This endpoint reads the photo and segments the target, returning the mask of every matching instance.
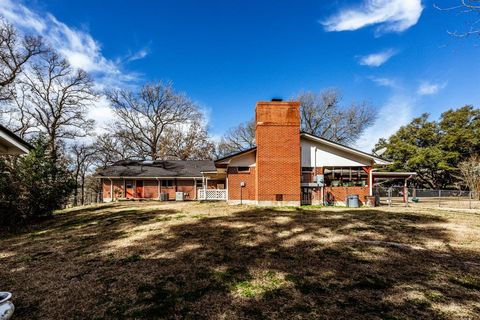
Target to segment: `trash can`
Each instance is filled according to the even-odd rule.
[[[347,198],[347,207],[358,208],[359,206],[359,195],[348,195]]]

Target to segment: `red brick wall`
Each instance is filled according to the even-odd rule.
[[[192,200],[196,198],[195,195],[194,179],[191,180],[177,180],[177,191],[186,193],[185,198],[185,200]]]
[[[349,195],[354,194],[359,195],[359,200],[364,204],[366,200],[365,197],[370,195],[369,194],[369,187],[367,186],[363,187],[359,186],[356,186],[352,187],[325,187],[325,197],[327,193],[327,192],[331,192],[334,196],[335,202],[339,201],[340,202],[346,202],[346,198],[348,194]],[[317,194],[320,197],[315,199],[321,199],[321,195]],[[321,192],[319,187],[319,189],[318,193]]]
[[[255,184],[256,182],[256,174],[255,167],[250,167],[250,173],[237,173],[236,168],[228,168],[228,200],[240,200],[240,184],[242,181],[245,182],[245,187],[243,187],[241,191],[243,200],[255,200],[256,190]]]
[[[259,201],[275,201],[280,199],[276,196],[280,194],[284,201],[300,201],[301,162],[300,149],[300,127],[299,102],[258,102],[256,108],[256,140],[257,148],[256,157],[257,172],[256,191],[256,199]]]
[[[171,187],[164,187],[160,186],[160,193],[169,193],[169,199],[174,201],[176,191],[184,192],[189,194],[184,198],[187,200],[192,200],[196,199],[195,193],[194,180],[180,180],[171,179],[173,184]],[[158,180],[147,180],[137,179],[143,181],[143,198],[150,199],[158,199]],[[124,179],[112,179],[114,190],[120,190],[116,196],[114,191],[115,198],[125,198],[124,189]],[[111,199],[111,185],[109,179],[102,179],[103,199]],[[225,184],[225,181],[219,181],[213,180],[209,182],[209,187],[216,188],[217,184]]]
[[[112,179],[113,185],[113,194],[114,198],[122,198],[124,195],[124,180],[122,179]],[[109,179],[102,179],[103,199],[109,198],[108,199],[112,198],[111,191],[111,183]]]
[[[158,181],[156,180],[143,180],[144,189],[143,190],[143,198],[156,199],[158,198]]]
[[[111,185],[109,180],[107,179],[102,179],[102,190],[103,196],[102,194],[103,199],[111,198]]]

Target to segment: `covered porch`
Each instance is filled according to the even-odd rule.
[[[302,167],[301,194],[301,205],[342,205],[346,204],[347,195],[357,195],[361,203],[365,203],[368,197],[372,195],[372,184],[373,180],[372,173],[372,168],[368,166],[327,166],[315,168]]]
[[[227,179],[227,173],[225,169],[218,169],[214,171],[208,171],[202,172],[202,187],[198,188],[197,193],[197,200],[204,201],[224,201],[228,200]]]

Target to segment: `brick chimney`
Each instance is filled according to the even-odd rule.
[[[300,205],[301,162],[300,153],[300,114],[299,110],[300,106],[300,102],[284,102],[276,100],[269,102],[258,102],[256,106],[256,139],[257,151],[256,168],[257,172],[256,179],[256,197],[258,204],[269,205]]]

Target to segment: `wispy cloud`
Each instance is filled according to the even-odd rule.
[[[377,53],[375,53],[360,57],[359,60],[360,65],[362,65],[372,67],[378,67],[382,65],[388,61],[391,58],[398,53],[396,50],[392,49],[388,49]]]
[[[438,94],[439,91],[446,87],[447,83],[436,83],[425,81],[421,82],[417,90],[417,94],[421,96]]]
[[[128,55],[126,59],[127,61],[131,61],[140,60],[144,58],[149,54],[150,50],[147,48],[143,48],[132,54]]]
[[[374,125],[368,128],[356,143],[356,147],[366,152],[371,152],[377,142],[381,138],[388,138],[392,135],[403,125],[407,124],[413,116],[412,112],[416,103],[414,99],[403,94],[397,93],[390,98],[385,105],[380,108],[378,112],[378,118]]]
[[[321,22],[327,31],[351,31],[360,29],[369,26],[376,25],[376,32],[379,34],[390,32],[401,32],[406,30],[415,25],[420,18],[423,10],[422,0],[364,0],[362,5],[355,7],[344,8],[336,14]]]
[[[396,80],[391,78],[371,76],[367,78],[377,85],[383,87],[393,88],[397,88],[399,87]]]
[[[40,34],[44,39],[48,45],[54,48],[65,57],[74,68],[80,68],[92,74],[96,80],[99,89],[125,86],[138,79],[140,74],[125,71],[119,62],[105,57],[102,53],[100,44],[86,31],[71,27],[60,21],[56,17],[49,13],[39,13],[31,10],[23,4],[16,1],[8,0],[0,0],[0,14],[22,32],[30,34]],[[136,52],[135,58],[139,59],[142,55],[145,56],[147,52]]]

